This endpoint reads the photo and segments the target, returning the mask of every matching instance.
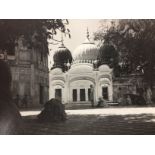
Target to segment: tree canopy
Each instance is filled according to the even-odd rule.
[[[48,52],[48,44],[47,39],[53,39],[54,41],[54,37],[53,36],[57,34],[57,31],[61,31],[63,33],[68,33],[70,36],[69,31],[66,27],[67,23],[68,25],[68,20],[56,19],[11,19],[13,20],[7,19],[1,19],[0,22],[0,48],[3,52],[5,49],[8,53],[12,54],[14,51],[14,47],[15,47],[17,43],[16,41],[20,36],[24,36],[24,38],[29,48],[40,46],[44,46],[45,50],[43,51]]]
[[[118,69],[119,71],[118,60],[118,53],[115,48],[111,45],[107,44],[105,44],[101,46],[99,50],[98,59],[99,63],[98,61],[98,65],[107,64],[112,68],[113,68],[114,74],[114,75],[119,76]]]
[[[106,44],[106,45],[101,46],[99,52],[98,56],[98,60],[99,60],[101,64],[106,63],[112,67],[112,65],[113,67],[117,58],[118,54],[114,47],[111,45]]]
[[[146,19],[136,19],[134,20],[130,19],[126,20],[121,20],[113,21],[113,22],[106,32],[103,33],[103,31],[98,31],[95,35],[95,39],[98,40],[104,40],[104,43],[112,45],[118,52],[119,54],[119,62],[125,69],[123,70],[129,73],[130,73],[137,70],[137,69],[141,70],[144,74],[144,79],[148,82],[152,83],[153,80],[155,76],[154,70],[155,68],[155,20],[150,19],[144,20]]]

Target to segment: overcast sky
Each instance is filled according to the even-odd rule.
[[[93,19],[85,20],[81,20],[75,19],[73,20],[69,20],[70,24],[69,23],[69,28],[71,32],[70,31],[71,35],[71,39],[69,39],[65,38],[65,42],[64,42],[67,47],[72,51],[85,40],[86,36],[87,28],[87,26],[90,34],[90,37],[92,37],[93,33],[98,29],[99,25],[99,20],[96,19],[92,20]]]
[[[71,37],[70,39],[67,35],[66,38],[64,35],[63,39],[64,37],[64,43],[67,48],[68,48],[72,53],[74,49],[84,41],[86,37],[86,34],[87,26],[90,34],[90,37],[92,37],[94,32],[98,29],[99,25],[99,21],[101,20],[95,19],[70,19],[69,21],[69,25],[67,27],[69,28],[71,36]],[[56,36],[59,40],[61,38],[59,34]],[[54,48],[57,46],[53,46],[52,44],[51,49],[56,49]],[[52,53],[53,50],[51,50]]]

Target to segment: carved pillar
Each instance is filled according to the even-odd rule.
[[[80,89],[77,89],[77,100],[79,103],[80,99]]]
[[[86,101],[90,100],[88,98],[88,88],[86,88],[85,91]]]

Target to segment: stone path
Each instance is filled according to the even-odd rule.
[[[122,108],[116,107],[118,108],[110,108],[92,109],[70,110],[66,110],[68,117],[67,121],[62,123],[39,123],[37,120],[36,116],[41,111],[25,111],[21,112],[22,115],[24,120],[25,126],[25,134],[35,134],[39,135],[41,134],[62,135],[117,135],[123,134],[128,135],[147,134],[155,134],[155,107],[148,107],[138,108],[134,107]]]

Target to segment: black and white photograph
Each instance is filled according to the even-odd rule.
[[[5,135],[100,135],[155,135],[155,19],[1,19],[0,22],[0,134]]]
[[[132,155],[136,154],[145,155],[154,155],[155,115],[155,13],[154,9],[155,3],[153,0],[148,1],[144,0],[82,0],[75,1],[71,0],[37,0],[39,1],[31,0],[5,0],[0,3],[0,98],[0,153],[4,155],[103,155]]]

